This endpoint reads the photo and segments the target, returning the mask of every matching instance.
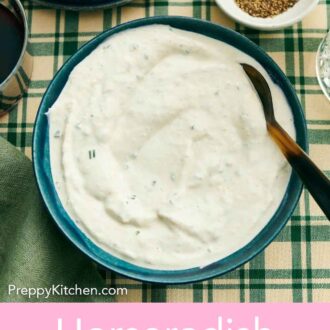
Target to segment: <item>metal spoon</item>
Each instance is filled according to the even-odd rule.
[[[292,167],[296,172],[326,216],[330,221],[330,181],[321,171],[300,147],[287,133],[280,125],[275,118],[271,93],[270,89],[267,82],[260,72],[253,67],[247,64],[241,64],[244,70],[254,86],[260,98],[262,104],[267,125],[267,130],[286,158]]]

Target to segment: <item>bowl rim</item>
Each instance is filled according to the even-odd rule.
[[[158,270],[146,268],[132,264],[114,256],[98,247],[86,237],[67,214],[59,201],[52,179],[51,174],[47,173],[47,168],[50,172],[49,156],[48,125],[46,116],[47,112],[58,96],[56,89],[60,88],[60,92],[64,86],[69,74],[76,65],[108,37],[123,30],[154,24],[166,24],[177,28],[194,32],[213,37],[217,36],[218,40],[229,38],[232,46],[236,47],[234,42],[243,44],[247,49],[237,48],[244,52],[256,53],[265,64],[256,59],[262,66],[269,65],[267,71],[276,83],[285,87],[284,92],[291,107],[294,119],[298,142],[304,150],[308,151],[307,134],[307,128],[302,107],[294,90],[288,79],[277,65],[262,49],[247,38],[235,31],[214,23],[199,19],[181,16],[156,16],[152,17],[139,19],[118,25],[101,33],[81,47],[78,51],[67,60],[54,76],[42,98],[36,117],[33,133],[32,152],[33,166],[38,188],[48,211],[57,225],[69,240],[86,255],[100,265],[127,277],[144,282],[164,284],[178,284],[191,283],[209,279],[229,272],[244,264],[261,252],[271,243],[283,228],[291,216],[299,200],[302,190],[302,184],[295,173],[292,173],[289,184],[280,206],[268,223],[251,242],[229,256],[202,268],[197,267],[183,270]],[[96,253],[91,249],[96,247]],[[64,77],[65,82],[59,81]],[[46,158],[42,157],[46,151]]]
[[[322,81],[320,69],[320,58],[322,49],[324,46],[324,45],[329,37],[330,33],[330,29],[326,34],[324,38],[322,40],[317,50],[316,57],[315,56],[316,75],[319,85],[324,95],[330,103],[330,96],[328,92],[324,82]]]
[[[263,18],[259,18],[255,17],[255,22],[251,22],[246,20],[243,15],[242,16],[233,14],[227,7],[224,3],[224,1],[229,1],[227,0],[215,0],[219,8],[229,17],[235,21],[250,28],[265,31],[274,31],[289,27],[300,21],[312,11],[318,5],[320,0],[313,0],[305,10],[300,12],[297,15],[282,21],[276,22],[272,24],[263,22]],[[239,10],[243,13],[241,14],[246,14],[243,10]],[[233,0],[229,0],[230,1],[235,1]]]
[[[127,4],[133,0],[104,0],[96,4],[91,4],[92,2],[83,1],[79,2],[74,2],[70,1],[64,2],[57,1],[41,0],[33,0],[37,3],[43,6],[56,9],[60,9],[74,11],[87,11],[105,9],[117,7]]]

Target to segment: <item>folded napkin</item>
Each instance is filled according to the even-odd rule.
[[[110,297],[100,296],[64,296],[52,295],[47,300],[45,296],[38,298],[34,296],[29,299],[26,295],[9,294],[8,285],[14,285],[19,288],[50,288],[54,285],[61,285],[69,287],[77,286],[81,288],[101,288],[105,286],[105,282],[92,262],[67,240],[54,223],[45,209],[35,182],[31,161],[6,141],[0,137],[0,302],[49,301],[67,302],[72,301],[82,302],[87,301],[103,301],[110,300]]]

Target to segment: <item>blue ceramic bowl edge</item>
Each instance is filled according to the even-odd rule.
[[[107,268],[115,271],[131,278],[147,282],[167,284],[177,284],[190,283],[207,279],[229,272],[252,259],[266,248],[276,237],[286,224],[293,212],[299,200],[302,190],[302,184],[293,173],[291,177],[287,192],[283,199],[284,200],[288,198],[288,191],[290,186],[294,186],[293,192],[291,192],[291,200],[287,209],[285,219],[278,225],[272,229],[272,234],[263,240],[262,244],[259,244],[257,248],[252,249],[250,245],[254,242],[256,238],[240,250],[248,251],[248,254],[237,262],[220,270],[221,266],[205,273],[205,270],[218,263],[218,262],[203,268],[199,269],[199,274],[192,276],[188,274],[190,270],[180,271],[161,271],[149,270],[150,274],[144,275],[135,271],[143,268],[133,265],[133,270],[122,269],[121,265],[110,265],[102,260],[86,249],[86,245],[80,244],[66,231],[67,229],[58,219],[57,215],[49,201],[40,176],[41,168],[38,158],[38,140],[38,132],[41,115],[45,113],[45,102],[47,105],[47,98],[62,71],[72,67],[69,73],[80,60],[77,61],[78,54],[85,52],[88,55],[95,47],[93,46],[100,43],[106,38],[113,34],[129,28],[152,24],[167,24],[176,27],[184,23],[191,22],[187,25],[195,25],[193,24],[208,26],[210,30],[215,29],[220,34],[235,36],[236,39],[243,39],[245,44],[265,58],[271,65],[273,71],[278,73],[275,76],[271,74],[272,78],[277,82],[284,84],[289,91],[286,93],[293,97],[289,103],[294,105],[295,125],[299,122],[300,141],[298,141],[302,148],[307,151],[308,147],[307,138],[307,128],[302,109],[296,94],[293,88],[276,63],[265,53],[252,42],[235,31],[230,30],[209,22],[185,17],[175,16],[160,16],[156,17],[141,19],[119,25],[114,28],[104,32],[96,37],[80,48],[76,54],[69,58],[57,73],[48,87],[41,102],[37,115],[33,137],[32,151],[34,163],[34,169],[36,178],[40,192],[46,204],[48,210],[59,227],[70,240],[81,250],[96,262]],[[200,31],[198,26],[188,30],[208,35]],[[171,273],[181,273],[181,276],[172,276],[166,277]],[[278,210],[263,230],[264,231],[276,215]],[[163,276],[159,275],[163,272]]]

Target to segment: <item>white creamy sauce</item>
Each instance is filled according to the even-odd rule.
[[[73,70],[65,87],[49,113],[51,165],[53,178],[62,204],[79,228],[97,245],[116,256],[138,265],[159,269],[181,269],[210,264],[236,251],[248,243],[262,230],[276,210],[284,195],[291,171],[284,158],[268,134],[260,101],[239,63],[244,62],[256,66],[266,77],[273,93],[276,115],[280,122],[294,138],[295,134],[291,111],[281,90],[273,84],[263,68],[252,58],[232,47],[211,38],[161,25],[153,25],[118,33],[105,41]]]

